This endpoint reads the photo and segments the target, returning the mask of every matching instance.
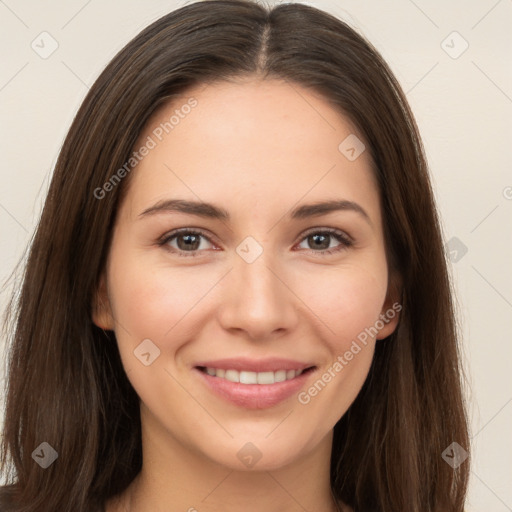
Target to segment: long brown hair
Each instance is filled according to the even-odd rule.
[[[120,51],[95,82],[75,117],[58,158],[40,222],[31,245],[19,295],[11,307],[9,372],[4,433],[0,463],[9,483],[1,492],[4,512],[98,511],[107,499],[124,490],[138,473],[142,463],[138,398],[122,367],[114,333],[96,328],[91,319],[91,306],[106,259],[121,194],[129,181],[129,175],[99,199],[97,191],[126,163],[147,120],[161,106],[194,85],[245,76],[275,77],[316,91],[358,128],[372,157],[380,193],[389,265],[400,274],[403,309],[397,331],[377,345],[369,376],[353,404],[335,426],[331,463],[331,487],[335,498],[359,511],[462,512],[469,474],[468,460],[453,470],[441,454],[454,441],[469,451],[457,326],[442,237],[421,140],[406,98],[392,72],[372,45],[342,21],[315,8],[295,3],[266,7],[250,0],[213,0],[187,5],[155,21]],[[44,441],[58,452],[58,461],[43,471],[33,460],[32,452]]]

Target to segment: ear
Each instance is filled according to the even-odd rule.
[[[114,324],[110,301],[108,295],[105,275],[102,274],[93,298],[92,309],[92,319],[94,324],[98,327],[104,330],[114,330]]]
[[[382,308],[379,318],[384,325],[375,338],[380,340],[386,338],[394,332],[398,324],[400,316],[400,312],[403,308],[402,301],[402,289],[403,289],[401,276],[395,271],[390,277],[388,285],[388,289],[385,301]]]

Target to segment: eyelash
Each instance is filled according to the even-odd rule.
[[[300,242],[315,234],[325,235],[329,235],[336,239],[341,244],[338,246],[333,248],[317,251],[310,249],[308,250],[321,256],[326,256],[345,250],[353,245],[353,240],[343,232],[332,228],[315,228],[307,232],[306,232]],[[184,251],[179,249],[171,248],[167,245],[169,242],[178,236],[184,234],[201,236],[212,243],[210,239],[205,233],[200,230],[185,228],[181,228],[165,235],[158,241],[158,245],[163,247],[180,257],[197,257],[199,250],[189,251]]]

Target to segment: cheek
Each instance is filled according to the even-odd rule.
[[[169,365],[169,357],[173,357],[191,334],[190,327],[191,319],[195,320],[201,304],[200,299],[207,293],[214,276],[203,276],[177,269],[163,268],[160,263],[137,257],[135,252],[113,251],[109,271],[109,290],[113,314],[116,322],[116,337],[124,369],[129,379],[144,403],[152,404],[151,409],[158,410],[162,405],[174,400],[168,396],[172,389],[180,396],[179,388],[165,370]],[[145,366],[144,355],[149,352],[149,365]]]
[[[113,278],[111,284],[116,293],[113,297],[114,313],[119,324],[134,337],[154,338],[156,340],[161,340],[169,337],[174,329],[207,291],[207,282],[200,283],[194,278],[188,279],[184,276],[174,272],[168,272],[149,271],[142,266],[125,276],[117,276]]]
[[[357,265],[345,265],[335,268],[331,268],[326,272],[316,273],[307,278],[302,280],[300,296],[308,307],[322,322],[326,338],[332,347],[341,350],[367,328],[375,324],[379,317],[385,300],[387,287],[387,271],[385,265],[375,263],[373,266]]]
[[[325,425],[332,427],[348,409],[359,393],[367,377],[373,357],[375,345],[375,325],[379,318],[386,295],[387,275],[385,268],[375,266],[378,271],[369,272],[367,267],[346,266],[335,271],[321,279],[316,279],[317,286],[308,294],[308,305],[322,321],[321,333],[317,336],[322,339],[328,350],[328,356],[315,378],[297,397],[300,408],[307,412],[309,418],[322,417]]]

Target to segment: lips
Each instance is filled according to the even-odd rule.
[[[316,367],[311,364],[292,360],[275,358],[262,360],[241,359],[227,359],[211,361],[204,361],[194,367],[194,369],[209,389],[219,396],[238,406],[251,409],[261,409],[271,407],[285,400],[299,391]]]

